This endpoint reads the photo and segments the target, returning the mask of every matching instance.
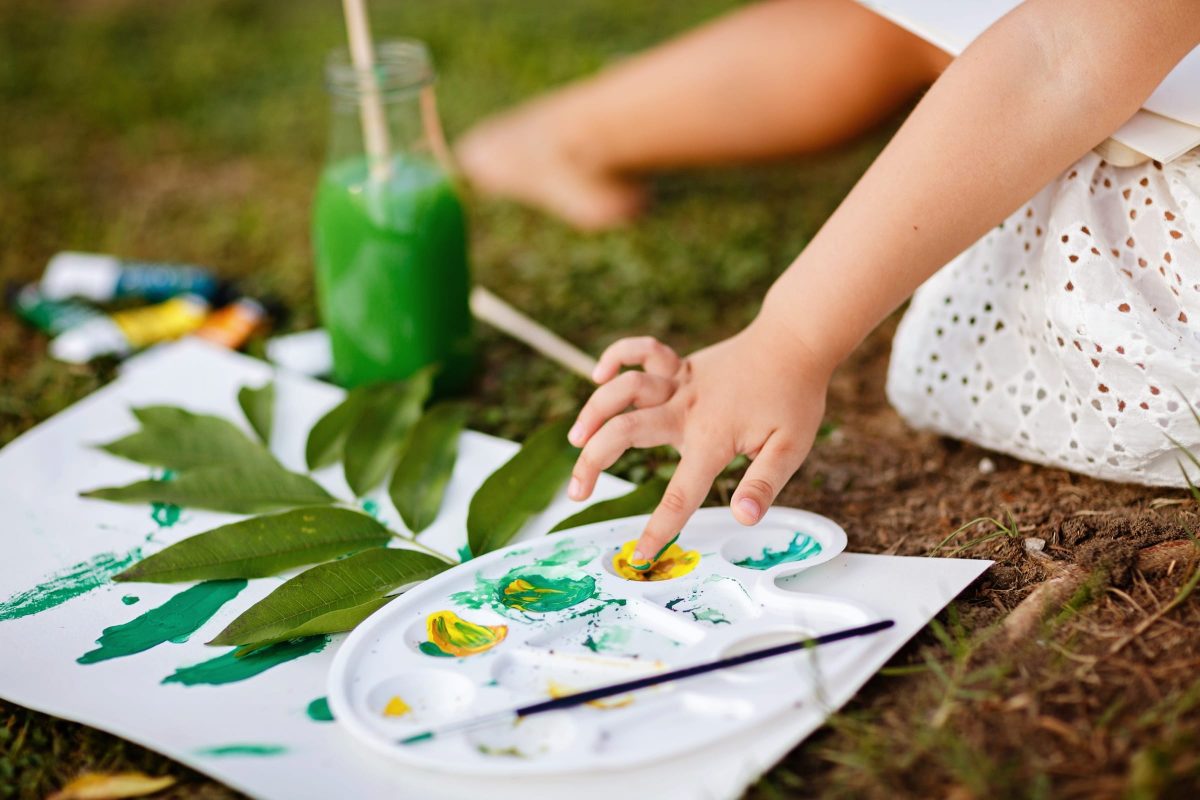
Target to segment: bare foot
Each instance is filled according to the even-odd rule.
[[[632,220],[645,206],[645,194],[639,185],[628,179],[588,165],[586,141],[572,144],[553,95],[485,120],[466,133],[454,146],[458,162],[472,186],[486,195],[510,198],[541,209],[582,230],[597,231],[616,227]]]

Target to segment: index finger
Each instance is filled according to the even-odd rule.
[[[706,454],[690,457],[685,456],[680,462],[658,506],[653,513],[642,534],[628,563],[631,568],[644,573],[651,568],[675,539],[688,520],[704,501],[714,481],[725,465],[725,460]]]

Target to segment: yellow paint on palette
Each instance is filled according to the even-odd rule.
[[[680,577],[693,571],[702,557],[698,551],[683,549],[679,544],[671,544],[648,570],[640,571],[630,566],[629,562],[632,557],[637,541],[632,540],[625,543],[613,558],[612,564],[616,574],[628,580],[639,581],[659,581]]]
[[[421,644],[420,649],[428,655],[462,657],[473,655],[487,651],[504,640],[507,634],[507,625],[492,626],[480,625],[464,619],[451,611],[443,610],[430,614],[426,624],[428,641]]]
[[[602,710],[611,710],[630,706],[634,701],[634,695],[630,694],[609,699],[600,699],[587,702],[586,705]],[[579,691],[551,680],[547,685],[547,693],[552,699],[557,699],[571,695]]]
[[[411,712],[411,708],[400,696],[396,695],[391,697],[385,706],[382,713],[383,717],[394,718],[403,717]]]

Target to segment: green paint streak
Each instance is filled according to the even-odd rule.
[[[152,508],[151,517],[160,528],[170,528],[179,521],[181,514],[181,508],[175,504],[154,501],[150,504]],[[164,481],[171,481],[177,474],[172,470],[165,470],[157,480]]]
[[[473,609],[489,608],[509,617],[510,610],[538,613],[561,611],[599,596],[595,581],[592,576],[564,566],[540,566],[517,567],[496,580],[485,579],[477,572],[475,588],[451,595],[452,602]]]
[[[691,609],[691,614],[696,621],[705,622],[712,624],[732,624],[729,620],[725,618],[723,614],[717,610],[712,608]]]
[[[769,548],[764,548],[761,556],[757,558],[746,558],[733,563],[738,566],[759,570],[769,569],[780,564],[804,560],[820,553],[822,549],[820,543],[807,534],[796,532],[787,547],[782,550],[773,550]]]
[[[140,598],[136,596],[130,595],[126,595],[122,597],[122,603],[126,605],[133,605],[139,602]]]
[[[196,755],[214,757],[244,756],[265,757],[280,755],[288,752],[286,747],[279,745],[253,744],[232,744],[201,749],[194,751]]]
[[[307,715],[313,722],[330,722],[334,721],[334,716],[329,706],[327,697],[319,697],[309,703],[306,710]]]
[[[457,549],[457,554],[461,562],[464,563],[472,559],[472,555],[469,544],[465,544]]]
[[[599,653],[622,649],[629,641],[632,633],[626,628],[612,628],[601,632],[595,636],[589,634],[582,644],[593,652]]]
[[[162,684],[179,683],[185,686],[206,685],[221,685],[246,680],[279,665],[303,656],[322,651],[331,640],[327,634],[277,643],[240,657],[236,656],[237,650],[197,664],[177,669],[173,674],[162,680]]]
[[[424,641],[419,644],[419,648],[421,652],[427,655],[437,657],[455,657],[451,654],[444,651],[437,645],[430,641]]]
[[[79,664],[89,664],[139,653],[167,642],[182,643],[205,623],[227,602],[235,597],[248,583],[244,580],[222,580],[201,583],[176,594],[159,607],[148,610],[127,623],[105,628],[97,642],[101,646],[76,659]]]
[[[378,520],[380,512],[380,507],[378,502],[372,499],[367,499],[362,501],[361,506],[364,511],[372,517]]]
[[[141,548],[135,548],[126,554],[102,553],[51,575],[34,587],[13,595],[0,604],[0,621],[17,619],[44,612],[106,584],[112,576],[126,569],[142,557]]]
[[[431,731],[420,733],[400,740],[399,744],[404,745],[408,745],[430,740],[434,738],[435,734]]]
[[[568,565],[579,567],[585,566],[596,558],[599,553],[599,548],[594,546],[575,546],[571,540],[556,542],[554,550],[550,555],[536,561],[537,566],[547,567]]]

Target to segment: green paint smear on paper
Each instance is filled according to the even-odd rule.
[[[748,558],[733,562],[736,566],[759,570],[765,570],[784,563],[793,562],[804,560],[816,555],[822,551],[821,545],[812,537],[806,534],[796,532],[787,547],[783,550],[773,550],[769,548],[764,548],[760,557],[756,558]]]
[[[104,553],[52,574],[36,586],[13,595],[0,604],[0,621],[17,619],[46,611],[106,584],[112,576],[128,568],[143,557],[140,546],[123,555]]]
[[[179,521],[181,514],[181,507],[175,504],[155,501],[150,504],[152,508],[151,517],[160,528],[168,528],[173,526]],[[172,470],[165,470],[157,480],[164,481],[174,480],[176,473]]]
[[[330,722],[334,721],[334,716],[329,706],[327,697],[319,697],[309,703],[306,710],[307,715],[313,722]]]
[[[220,580],[200,583],[175,595],[160,606],[150,609],[127,623],[105,628],[97,642],[100,646],[77,659],[77,663],[88,664],[136,654],[167,642],[182,643],[205,623],[227,602],[235,597],[247,584],[247,580]]]
[[[286,747],[278,745],[254,744],[232,744],[201,749],[194,751],[196,755],[214,757],[244,756],[265,757],[280,755],[288,752]]]
[[[139,602],[140,598],[136,596],[130,595],[126,595],[122,597],[122,603],[128,606],[133,605]]]
[[[467,561],[471,560],[473,556],[472,555],[469,544],[465,544],[457,549],[457,554],[461,562],[465,563]]]
[[[310,654],[322,651],[331,640],[327,634],[277,643],[240,657],[236,656],[236,649],[215,658],[193,665],[180,668],[163,680],[162,684],[179,683],[185,686],[208,685],[221,685],[246,680],[279,665]]]
[[[362,501],[361,506],[364,511],[373,518],[379,521],[380,511],[380,506],[378,502],[372,499],[367,499]]]

